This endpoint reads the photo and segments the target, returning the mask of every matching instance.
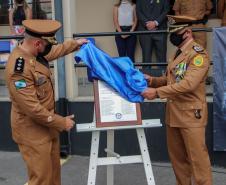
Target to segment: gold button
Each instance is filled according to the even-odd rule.
[[[52,122],[53,119],[52,116],[49,116],[47,119],[48,122]]]

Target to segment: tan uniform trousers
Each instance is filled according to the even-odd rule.
[[[179,128],[171,127],[167,126],[167,140],[168,150],[170,158],[177,181],[177,185],[192,185],[192,178],[196,185],[212,185],[212,181],[211,166],[207,149],[205,142],[205,127],[197,128]]]
[[[193,32],[193,36],[195,41],[199,44],[205,48],[207,47],[207,36],[206,32],[201,32],[202,31],[198,32]],[[205,28],[207,27],[203,24],[196,24],[192,25],[192,28]]]
[[[61,169],[60,162],[59,140],[60,139],[55,139],[50,142],[40,145],[31,146],[23,145],[19,145],[19,149],[22,155],[27,167],[28,173],[29,178],[28,185],[61,185],[60,167]]]

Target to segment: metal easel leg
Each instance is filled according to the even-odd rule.
[[[142,128],[138,128],[140,129],[136,129],[138,139],[141,152],[141,154],[143,161],[145,171],[147,182],[148,185],[155,185],[155,184],[152,168],[151,162],[148,149],[147,145],[146,138],[144,131],[144,129]]]
[[[114,130],[108,130],[107,133],[107,149],[111,151],[114,151]],[[107,185],[114,185],[114,166],[112,165],[108,165],[107,168]],[[107,153],[107,157],[112,157],[112,156],[108,151]]]
[[[92,134],[92,140],[91,144],[90,159],[89,168],[88,181],[87,185],[95,185],[96,183],[96,179],[97,165],[98,157],[99,145],[100,135],[100,131],[93,131]]]

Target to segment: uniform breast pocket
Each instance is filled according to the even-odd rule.
[[[47,95],[48,90],[47,92],[48,86],[48,81],[47,81],[42,84],[36,87],[37,95],[38,99],[40,99],[40,100],[46,97]]]
[[[36,83],[35,81],[36,86],[36,90],[38,99],[42,99],[46,97],[49,84],[48,78],[44,75],[38,73],[37,75],[36,73]]]
[[[181,11],[184,11],[191,10],[192,6],[192,3],[190,1],[186,0],[182,0],[180,5],[181,7],[180,6]]]
[[[199,0],[199,2],[198,0],[196,4],[195,2],[197,9],[198,10],[199,10],[203,12],[204,14],[206,10],[206,5],[207,1],[205,0]]]
[[[183,118],[184,121],[187,122],[199,122],[204,115],[203,114],[203,106],[201,102],[195,102],[193,103],[184,103],[181,107]]]

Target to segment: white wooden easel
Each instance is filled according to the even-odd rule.
[[[153,174],[151,162],[147,145],[146,138],[144,131],[144,128],[160,127],[162,126],[159,119],[152,119],[148,120],[142,120],[142,125],[134,125],[124,126],[112,127],[96,128],[96,124],[95,121],[91,123],[81,124],[76,124],[77,132],[92,132],[92,136],[90,156],[89,171],[88,177],[88,181],[87,185],[96,185],[96,177],[97,167],[105,165],[107,166],[107,185],[114,185],[114,165],[130,164],[139,163],[143,163],[145,171],[147,182],[148,185],[155,185],[155,182]],[[124,129],[136,129],[136,131],[140,147],[141,155],[125,156],[122,157],[118,154],[114,152],[114,130],[121,130]],[[104,151],[107,152],[107,157],[98,157],[100,134],[101,131],[107,131],[107,147]]]

